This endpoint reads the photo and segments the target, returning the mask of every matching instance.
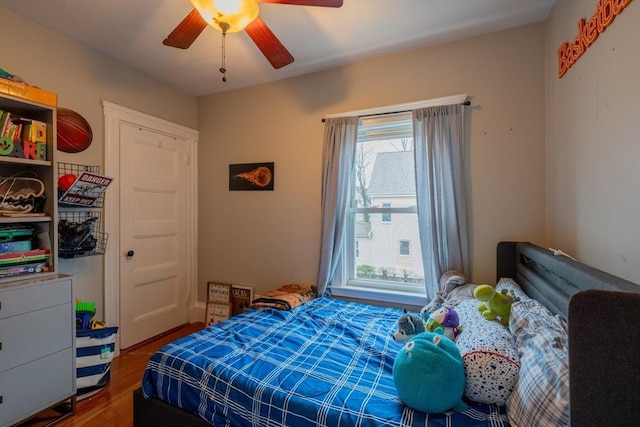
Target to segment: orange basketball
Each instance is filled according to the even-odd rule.
[[[92,130],[88,122],[79,114],[71,110],[64,108],[57,108],[57,149],[64,152],[71,153],[78,153],[88,148],[92,141]]]

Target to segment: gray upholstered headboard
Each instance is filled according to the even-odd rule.
[[[508,277],[514,279],[528,295],[542,302],[554,313],[568,319],[569,332],[570,401],[572,426],[635,426],[640,424],[640,285],[612,275],[563,256],[555,256],[552,251],[526,242],[500,242],[497,249],[497,278]]]

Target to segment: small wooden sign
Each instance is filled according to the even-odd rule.
[[[207,301],[212,302],[231,303],[232,290],[232,286],[231,284],[208,281],[208,292]]]
[[[231,303],[208,302],[206,307],[205,324],[207,326],[209,326],[220,323],[228,319],[232,316],[232,307]]]
[[[252,302],[254,297],[254,292],[253,287],[245,286],[233,285],[232,290],[232,311],[233,315],[239,314],[247,310]]]

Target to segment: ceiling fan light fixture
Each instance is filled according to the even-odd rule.
[[[259,9],[257,0],[191,0],[192,5],[200,14],[206,23],[219,31],[226,33],[240,32],[258,16]]]

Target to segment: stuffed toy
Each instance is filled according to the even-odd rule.
[[[462,332],[462,328],[460,325],[459,317],[455,309],[448,307],[441,307],[430,314],[422,313],[423,316],[428,316],[425,320],[425,330],[431,332],[438,332],[444,335],[448,338],[455,341],[455,338]]]
[[[421,314],[424,311],[430,313],[441,307],[446,302],[447,298],[456,288],[465,284],[466,282],[466,277],[461,273],[455,270],[449,270],[442,274],[439,283],[439,289],[436,293],[435,297],[421,310]],[[424,315],[423,318],[427,318]]]
[[[479,285],[474,291],[474,297],[483,303],[478,306],[478,309],[484,318],[490,320],[497,320],[505,326],[509,326],[509,317],[512,303],[514,302],[515,298],[513,294],[506,291],[499,292],[489,285]]]
[[[457,412],[464,411],[468,406],[462,399],[465,383],[464,364],[458,348],[454,342],[439,333],[425,332],[415,336],[409,340],[396,356],[393,367],[393,378],[395,386],[401,400],[408,406],[416,410],[428,413],[440,413],[452,409]]]
[[[404,343],[412,337],[422,332],[425,332],[425,326],[423,321],[418,317],[414,315],[408,313],[405,308],[403,315],[399,318],[398,323],[398,327],[397,331],[393,335],[394,341]]]

